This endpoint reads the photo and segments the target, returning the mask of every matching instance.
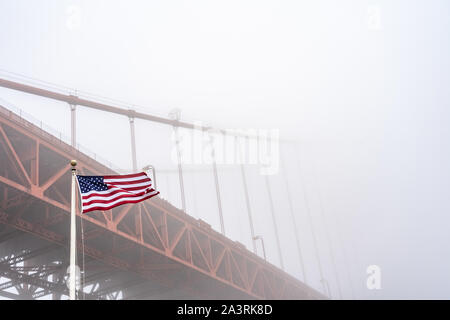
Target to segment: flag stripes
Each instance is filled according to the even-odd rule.
[[[160,193],[152,188],[152,182],[145,172],[135,174],[100,176],[85,176],[77,175],[78,184],[81,196],[82,208],[82,212],[85,213],[96,210],[108,210],[120,205],[128,203],[139,203]]]

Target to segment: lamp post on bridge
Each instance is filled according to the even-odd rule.
[[[148,165],[142,168],[143,171],[147,171],[151,170],[152,172],[153,185],[155,190],[157,190],[156,175],[156,171],[155,167],[151,165]]]
[[[262,247],[263,251],[264,260],[267,260],[266,257],[264,242],[263,237],[259,235],[258,235],[254,237],[253,236],[253,240],[261,240]]]

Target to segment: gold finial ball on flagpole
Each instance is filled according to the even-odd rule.
[[[77,161],[75,160],[71,160],[70,163],[72,167],[75,167],[77,165]]]

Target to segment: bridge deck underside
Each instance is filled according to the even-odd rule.
[[[78,238],[78,265],[85,270],[85,299],[92,299],[260,299],[318,299],[323,298],[320,294],[247,250],[241,245],[226,238],[212,229],[205,223],[189,216],[162,199],[156,197],[136,205],[126,205],[103,212],[99,211],[77,216]],[[30,299],[51,295],[55,300],[68,293],[64,278],[67,270],[70,193],[70,159],[78,159],[78,172],[88,175],[101,175],[114,173],[109,169],[0,106],[0,275],[5,279],[0,284],[0,295],[9,298]]]

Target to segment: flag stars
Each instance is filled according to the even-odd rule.
[[[104,191],[108,190],[108,186],[103,182],[103,177],[93,176],[77,176],[77,177],[79,184],[81,193],[86,193],[94,190],[95,191]]]

